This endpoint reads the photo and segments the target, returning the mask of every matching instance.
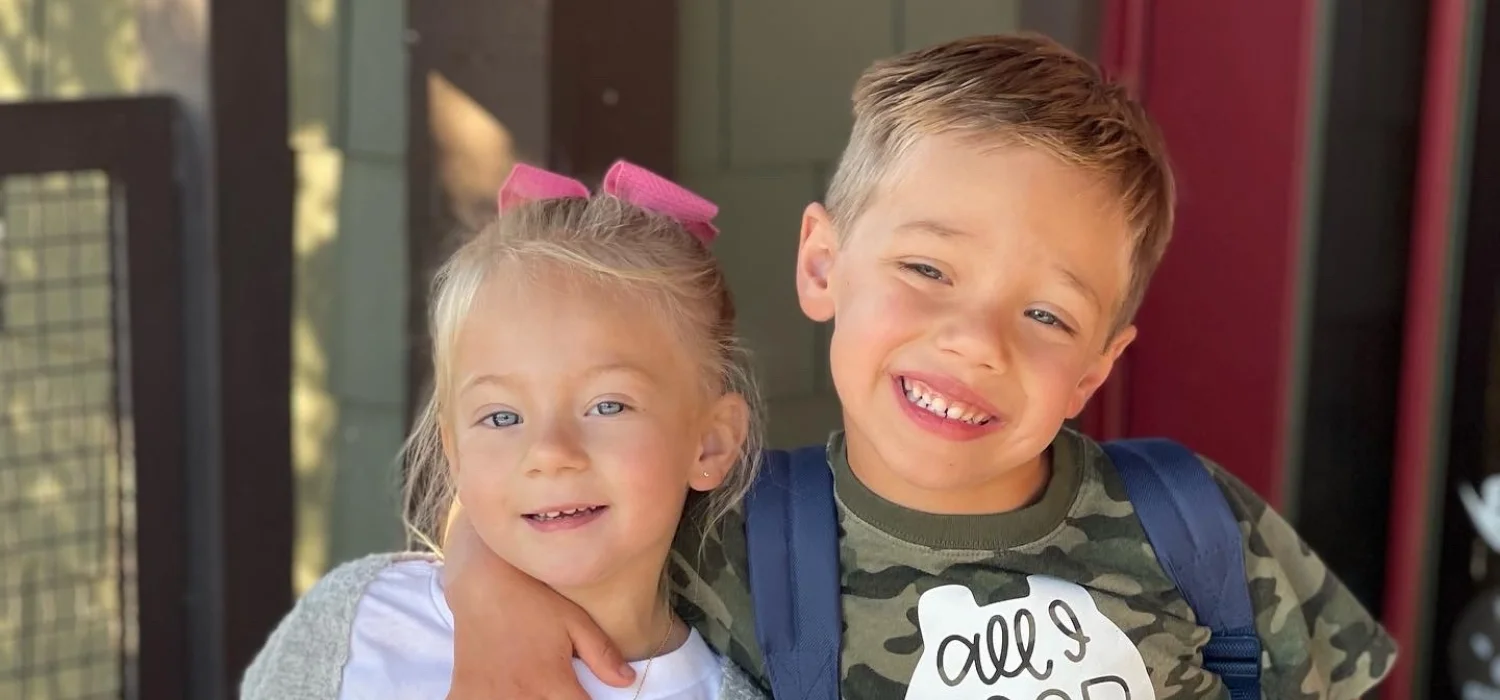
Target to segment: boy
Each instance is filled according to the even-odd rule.
[[[862,76],[854,93],[855,127],[824,206],[806,208],[796,274],[801,308],[811,319],[834,322],[830,362],[845,427],[827,443],[836,488],[843,623],[839,689],[844,698],[1228,698],[1222,679],[1204,670],[1201,651],[1209,635],[1154,555],[1115,467],[1098,445],[1062,424],[1079,413],[1137,333],[1130,322],[1170,238],[1174,191],[1162,141],[1140,106],[1085,61],[1049,40],[1033,35],[966,38],[880,61]],[[1244,535],[1245,568],[1262,655],[1261,690],[1266,698],[1354,698],[1376,685],[1396,654],[1392,641],[1283,520],[1239,481],[1208,465]],[[505,688],[506,697],[574,692],[564,678],[569,633],[602,677],[614,659],[574,612],[468,543],[460,527],[450,589],[459,629],[454,698],[499,679],[531,675],[536,685]],[[673,581],[688,616],[716,649],[764,679],[750,601],[744,516],[736,513],[713,533],[682,533]]]

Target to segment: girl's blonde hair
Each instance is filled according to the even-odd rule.
[[[456,512],[456,491],[443,450],[441,428],[450,413],[455,343],[476,295],[487,278],[504,264],[507,274],[529,276],[540,270],[564,270],[590,282],[617,288],[657,307],[699,359],[706,391],[713,397],[738,392],[749,405],[749,425],[738,461],[721,486],[709,494],[701,514],[707,527],[715,523],[742,500],[757,470],[762,441],[762,411],[745,351],[734,332],[735,308],[722,270],[710,251],[679,222],[608,195],[541,200],[511,207],[453,254],[434,277],[430,298],[432,389],[403,449],[406,471],[403,490],[404,512],[410,542],[439,551],[452,515]]]

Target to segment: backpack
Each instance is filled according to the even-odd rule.
[[[766,451],[761,472],[746,497],[746,537],[755,631],[774,698],[778,700],[838,700],[842,629],[838,529],[832,476],[824,447],[807,447],[792,451]],[[1245,574],[1243,543],[1238,524],[1218,484],[1192,451],[1170,440],[1132,439],[1102,444],[1120,476],[1159,563],[1212,636],[1202,652],[1205,669],[1221,677],[1233,700],[1260,700],[1261,647]]]

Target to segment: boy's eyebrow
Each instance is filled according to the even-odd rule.
[[[922,219],[904,223],[898,226],[896,230],[901,233],[906,231],[930,234],[943,238],[959,237],[968,236],[968,232],[933,220]],[[1102,310],[1104,306],[1101,297],[1094,288],[1080,276],[1071,270],[1059,264],[1054,267],[1064,278],[1067,284],[1089,300],[1096,308]]]
[[[907,231],[931,234],[942,238],[967,236],[969,232],[932,220],[923,219],[903,223],[897,227],[897,231]]]
[[[1103,310],[1103,305],[1100,296],[1084,279],[1069,269],[1061,265],[1054,265],[1055,269],[1063,276],[1067,284],[1089,300],[1098,310]]]

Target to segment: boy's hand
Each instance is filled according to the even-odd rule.
[[[609,639],[580,607],[497,557],[482,542],[463,513],[458,514],[444,547],[444,593],[455,619],[454,668],[448,700],[589,700],[577,679],[571,661],[575,653],[604,683],[617,687],[629,687],[635,675]]]

